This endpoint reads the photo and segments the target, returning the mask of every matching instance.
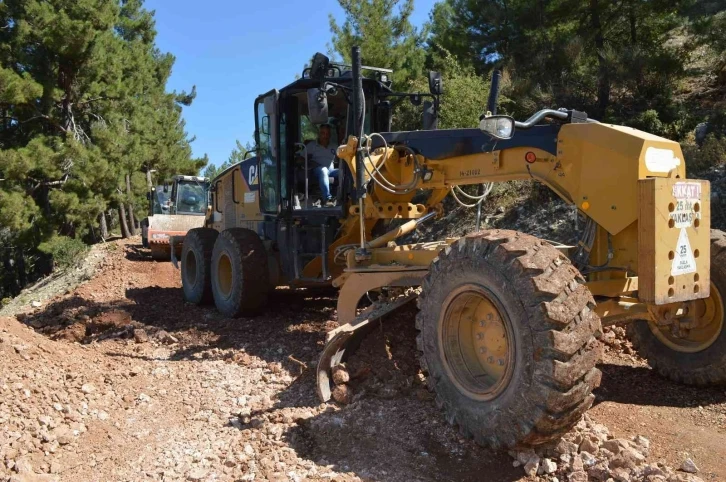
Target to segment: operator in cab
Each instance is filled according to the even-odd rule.
[[[332,126],[329,124],[323,124],[319,127],[317,140],[309,142],[306,146],[309,160],[313,163],[312,171],[314,178],[318,181],[321,192],[321,206],[330,207],[335,206],[335,200],[331,194],[330,189],[330,177],[337,179],[339,174],[339,170],[335,168],[333,162],[336,155],[337,145],[331,144],[331,138]]]

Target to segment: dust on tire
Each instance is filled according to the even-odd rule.
[[[181,275],[184,300],[195,304],[204,303],[209,303],[213,301],[211,281],[211,261],[214,245],[219,233],[215,229],[205,228],[195,228],[188,231],[184,239],[181,257]],[[193,262],[194,266],[189,265]]]
[[[422,368],[428,372],[429,387],[436,392],[436,402],[444,411],[449,422],[458,425],[462,434],[473,438],[482,445],[497,447],[537,445],[557,439],[575,425],[594,400],[593,389],[599,385],[601,374],[595,366],[602,354],[602,347],[595,338],[600,335],[601,323],[594,309],[595,304],[582,276],[570,263],[568,259],[552,246],[534,237],[509,230],[493,230],[478,233],[461,239],[443,251],[433,263],[423,285],[416,324],[420,332],[417,338]],[[499,298],[514,328],[515,338],[514,371],[508,384],[496,398],[488,401],[476,401],[463,394],[448,377],[439,353],[438,340],[438,321],[446,295],[464,283],[476,283],[486,286]]]
[[[269,274],[267,252],[259,236],[254,231],[243,228],[231,228],[220,233],[215,243],[212,255],[212,291],[216,307],[224,315],[230,317],[236,317],[259,314],[265,307],[270,289]],[[224,290],[220,283],[219,269],[220,259],[224,256],[229,259],[231,274],[228,290]]]
[[[723,328],[714,342],[704,350],[691,353],[679,352],[668,347],[654,335],[646,321],[636,321],[628,325],[627,333],[636,350],[660,375],[677,382],[690,385],[703,386],[719,384],[726,384],[726,329]],[[724,300],[726,296],[726,233],[719,230],[711,230],[711,274],[712,289],[716,287]],[[722,312],[726,314],[726,306],[724,306]]]

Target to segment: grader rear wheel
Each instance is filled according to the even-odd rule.
[[[659,374],[678,382],[693,385],[726,384],[726,322],[724,318],[726,293],[726,233],[712,229],[711,236],[711,281],[709,298],[688,303],[690,319],[687,328],[674,330],[672,325],[661,326],[653,322],[639,321],[628,326],[628,334],[637,350]]]
[[[220,233],[215,243],[212,255],[212,292],[216,307],[224,315],[230,317],[237,317],[257,314],[265,307],[270,288],[267,252],[259,236],[253,231],[243,228],[231,228]]]
[[[188,231],[185,237],[181,255],[181,274],[184,300],[195,304],[212,302],[211,263],[212,252],[219,233],[215,229],[205,228],[196,228]]]
[[[443,408],[450,423],[457,424],[462,435],[474,437],[478,443],[494,447],[538,445],[558,438],[576,423],[593,402],[592,390],[599,385],[601,374],[595,367],[602,350],[595,339],[601,328],[600,320],[593,310],[594,301],[579,272],[552,246],[536,238],[513,231],[495,230],[467,236],[446,249],[432,265],[419,299],[420,311],[417,318],[418,340],[422,366],[428,373],[428,384],[436,393],[437,404]]]

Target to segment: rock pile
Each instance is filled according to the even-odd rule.
[[[575,428],[555,445],[541,448],[537,450],[511,451],[510,455],[515,459],[513,463],[515,467],[522,466],[526,475],[540,480],[552,482],[632,482],[636,481],[657,482],[704,482],[701,478],[694,475],[698,470],[694,462],[689,458],[684,462],[679,472],[661,463],[648,463],[650,441],[645,437],[638,435],[629,440],[613,437],[604,425],[595,422],[586,414]]]

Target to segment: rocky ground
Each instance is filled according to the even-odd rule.
[[[426,388],[417,364],[414,341],[413,308],[399,312],[366,339],[348,365],[353,391],[350,405],[320,404],[314,392],[314,366],[327,330],[335,327],[335,292],[276,290],[267,315],[248,319],[226,320],[209,307],[190,306],[182,302],[179,275],[168,263],[157,263],[134,241],[110,243],[102,248],[99,270],[88,282],[11,318],[0,318],[0,480],[28,481],[169,480],[231,481],[238,480],[534,481],[699,481],[726,480],[726,389],[691,389],[659,379],[635,353],[619,329],[605,331],[604,379],[591,412],[559,445],[534,452],[492,452],[463,439],[445,422]]]

